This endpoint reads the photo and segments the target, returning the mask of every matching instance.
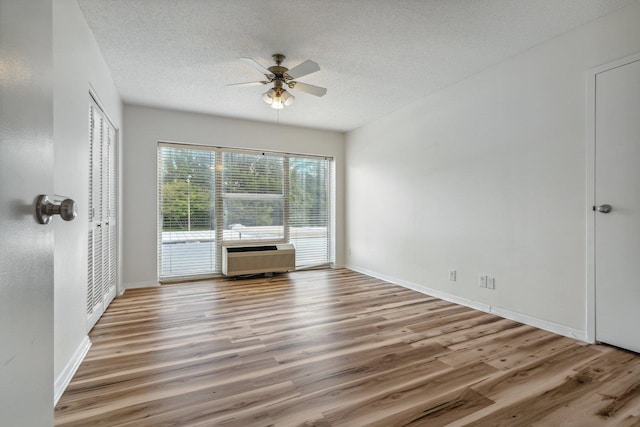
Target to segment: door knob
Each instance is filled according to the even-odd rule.
[[[77,216],[77,209],[75,201],[71,199],[65,199],[59,204],[54,203],[45,195],[41,195],[37,197],[36,206],[36,215],[37,219],[40,224],[47,224],[51,222],[52,216],[57,214],[60,215],[63,220],[68,221],[74,220]]]
[[[604,205],[594,206],[594,210],[596,210],[601,213],[607,213],[611,212],[612,208],[612,206],[608,204],[602,204]]]

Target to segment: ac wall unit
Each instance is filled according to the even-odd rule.
[[[295,268],[295,248],[293,244],[277,244],[273,245],[247,246],[233,246],[223,247],[222,266],[222,275],[229,276],[248,275],[252,274],[293,271]]]

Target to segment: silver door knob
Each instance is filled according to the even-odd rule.
[[[595,206],[594,209],[601,213],[607,213],[611,212],[612,208],[612,206],[608,204],[602,204],[604,205]]]
[[[74,220],[77,216],[77,209],[75,201],[71,199],[65,199],[59,204],[54,203],[45,195],[41,195],[37,197],[36,206],[36,215],[37,219],[40,224],[46,224],[50,223],[53,215],[60,215],[63,220],[68,221]]]

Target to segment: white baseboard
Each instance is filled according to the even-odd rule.
[[[350,269],[361,273],[370,276],[431,296],[478,310],[494,314],[502,317],[545,330],[582,341],[589,342],[588,338],[585,332],[580,330],[551,322],[496,306],[479,302],[454,295],[438,290],[421,285],[354,266],[346,266]]]
[[[151,287],[156,287],[161,285],[157,282],[132,282],[128,283],[124,283],[123,286],[122,292],[119,294],[121,295],[128,289],[146,288]]]
[[[91,342],[88,336],[85,337],[68,362],[63,370],[54,383],[54,406],[55,406],[66,389],[78,368],[89,350],[91,346]]]
[[[532,326],[571,338],[585,342],[592,343],[588,338],[585,332],[580,330],[537,318],[521,313],[514,312],[500,307],[492,306],[489,312],[505,318]]]

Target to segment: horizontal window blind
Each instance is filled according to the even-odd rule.
[[[331,221],[330,208],[330,162],[324,159],[293,157],[290,161],[289,192],[289,209],[290,241],[296,248],[296,263],[300,266],[309,266],[327,263],[331,259],[330,244]]]
[[[187,149],[161,146],[159,150],[159,196],[160,206],[159,231],[159,277],[170,277],[209,274],[217,272],[216,257],[214,197],[215,183],[215,152],[195,149]]]
[[[159,277],[165,278],[207,275],[220,272],[222,244],[230,245],[291,242],[296,248],[296,267],[305,267],[333,263],[332,217],[333,183],[333,159],[304,156],[167,143],[159,143],[158,169],[159,209]]]
[[[222,188],[224,228],[223,240],[227,242],[259,240],[284,241],[284,217],[285,193],[283,183],[283,177],[284,157],[260,154],[251,154],[232,152],[224,152],[222,159],[222,168],[223,184]]]

